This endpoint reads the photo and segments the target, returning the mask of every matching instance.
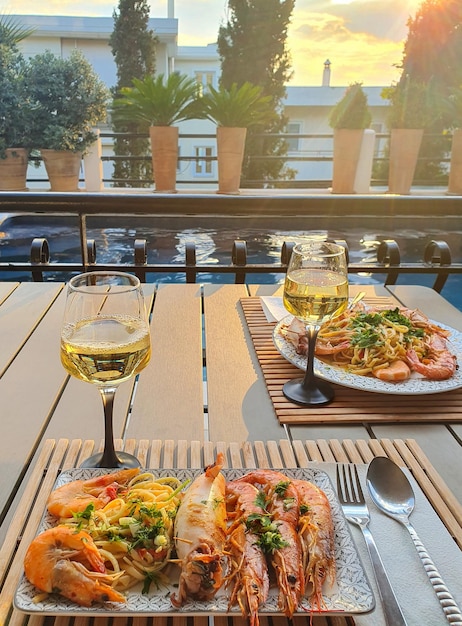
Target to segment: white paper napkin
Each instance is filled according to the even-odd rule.
[[[367,466],[359,464],[358,468],[371,517],[370,529],[376,541],[378,549],[408,626],[447,626],[447,621],[441,608],[439,602],[408,532],[401,524],[381,513],[370,500],[365,482]],[[457,545],[433,509],[411,474],[406,472],[416,496],[416,507],[410,519],[450,591],[458,604],[462,609],[462,552]],[[355,525],[350,525],[351,531],[376,598],[376,608],[372,613],[353,617],[357,626],[386,626],[370,560],[361,531]],[[335,464],[326,464],[326,470],[335,485]]]
[[[262,296],[261,301],[262,307],[268,322],[278,322],[282,319],[288,315],[288,313],[283,304],[283,301],[281,297],[273,296]]]

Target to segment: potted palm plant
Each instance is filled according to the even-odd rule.
[[[94,128],[99,122],[105,120],[109,92],[80,51],[74,50],[68,58],[61,58],[48,51],[31,58],[28,65],[25,84],[34,109],[34,122],[31,135],[34,147],[39,150],[47,171],[52,191],[77,191],[80,167],[83,154],[96,139]]]
[[[34,31],[24,27],[12,18],[3,15],[0,19],[0,166],[0,189],[4,191],[24,190],[26,186],[27,169],[30,145],[30,124],[34,114],[27,92],[24,86],[24,77],[26,62],[16,45]]]
[[[113,115],[122,121],[137,121],[149,128],[151,144],[153,172],[156,192],[173,192],[176,188],[176,176],[178,156],[178,127],[173,125],[180,122],[200,117],[198,102],[198,84],[196,80],[187,76],[175,72],[166,77],[162,73],[156,77],[146,76],[143,80],[133,79],[133,86],[122,88],[120,96],[113,100]]]
[[[388,192],[398,194],[409,194],[413,181],[424,130],[430,121],[429,90],[428,84],[413,80],[407,74],[397,84],[382,90],[382,97],[388,99],[390,104],[387,121],[390,132],[389,159]]]
[[[228,90],[222,86],[217,90],[211,85],[202,98],[202,116],[218,125],[217,126],[218,193],[235,194],[239,193],[240,180],[244,153],[246,136],[248,128],[271,120],[275,115],[272,97],[263,95],[261,87],[246,82],[239,86],[235,83]]]
[[[340,101],[332,109],[329,116],[329,124],[334,130],[333,172],[332,193],[353,193],[355,189],[355,184],[357,169],[364,137],[364,132],[371,124],[371,115],[368,105],[367,97],[360,83],[353,83],[346,90]]]

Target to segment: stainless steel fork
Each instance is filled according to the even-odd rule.
[[[344,513],[347,520],[360,527],[363,534],[373,567],[376,580],[383,607],[386,623],[392,626],[406,626],[406,622],[390,583],[374,539],[368,527],[370,516],[363,494],[356,466],[349,464],[337,465],[337,487],[338,497]]]

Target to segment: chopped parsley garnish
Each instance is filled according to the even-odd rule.
[[[356,346],[360,348],[365,348],[373,346],[382,345],[384,342],[380,338],[379,334],[373,329],[369,329],[361,328],[351,336],[351,345]]]
[[[396,308],[392,310],[387,310],[382,313],[383,317],[388,320],[395,324],[406,326],[411,329],[412,323],[410,319],[402,314],[399,309],[400,308]]]
[[[281,481],[275,485],[275,492],[279,497],[283,498],[285,495],[288,488],[290,484],[290,481]]]
[[[280,532],[276,530],[277,531],[268,531],[261,534],[258,539],[257,544],[262,548],[263,552],[272,554],[275,550],[280,549],[289,545],[286,541],[282,539]]]
[[[268,531],[269,530],[273,531],[277,530],[277,526],[273,523],[270,515],[250,514],[247,518],[245,523],[248,530],[256,534],[260,534]]]
[[[73,512],[72,516],[73,514],[74,519],[89,520],[90,520],[92,515],[95,510],[95,507],[93,503],[91,503],[87,505],[87,506],[83,511],[79,512]]]
[[[381,336],[380,326],[400,326],[400,330],[404,341],[409,342],[416,337],[424,337],[425,333],[423,328],[418,328],[414,327],[411,320],[400,312],[399,307],[374,313],[359,313],[351,320],[349,325],[354,331],[351,337],[351,345],[361,348],[365,348],[383,345],[384,342]]]
[[[153,548],[153,541],[157,536],[163,528],[163,523],[161,519],[154,524],[150,526],[146,526],[142,525],[136,530],[135,539],[131,545],[132,549],[145,548]]]
[[[266,512],[269,501],[264,491],[259,491],[255,499],[255,505],[259,507],[264,511]]]

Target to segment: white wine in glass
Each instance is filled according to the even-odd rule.
[[[348,277],[345,250],[342,246],[333,243],[314,240],[294,246],[286,275],[284,287],[284,307],[292,314],[305,323],[308,341],[308,354],[305,378],[288,381],[283,388],[283,392],[286,397],[297,404],[312,406],[326,404],[334,398],[334,392],[331,385],[315,376],[313,367],[314,363],[314,354],[317,335],[322,323],[343,312],[348,305]]]
[[[68,284],[66,306],[61,335],[61,361],[66,370],[74,377],[97,386],[102,396],[105,420],[105,443],[103,453],[92,456],[83,463],[83,467],[135,467],[141,465],[135,457],[123,452],[115,452],[113,432],[113,406],[115,393],[119,384],[133,377],[147,365],[151,354],[150,330],[142,291],[139,279],[129,273],[109,272],[90,272],[73,277]]]

